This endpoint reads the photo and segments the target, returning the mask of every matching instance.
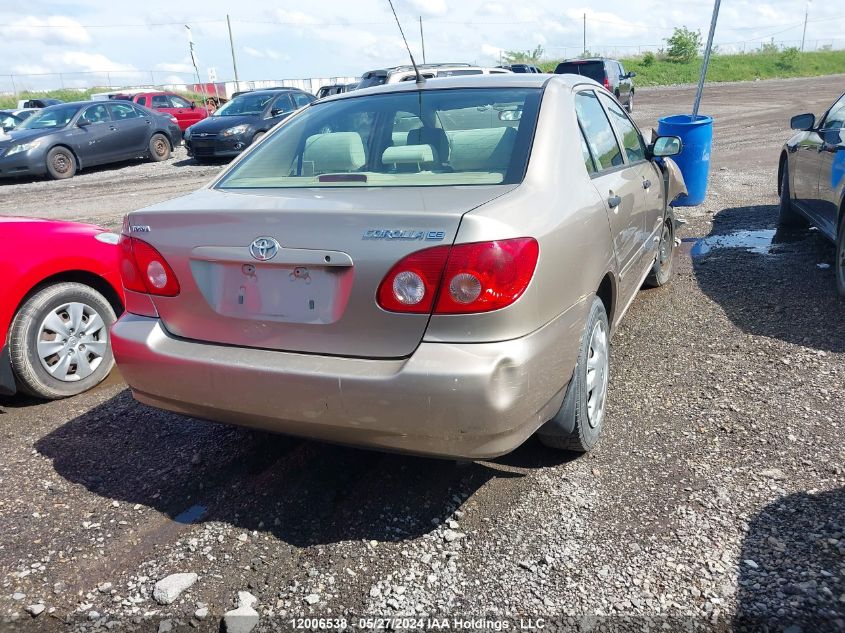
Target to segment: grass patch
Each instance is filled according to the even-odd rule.
[[[845,51],[792,52],[784,51],[725,55],[715,54],[711,57],[707,75],[707,82],[749,81],[760,79],[821,76],[845,72]],[[650,62],[642,57],[621,59],[626,70],[637,72],[635,86],[654,86],[697,83],[701,68],[702,58],[686,63],[675,63],[655,56]],[[544,62],[540,67],[551,73],[558,62]]]

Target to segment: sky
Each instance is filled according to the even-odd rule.
[[[142,3],[104,2],[100,0],[32,0],[0,7],[0,93],[12,90],[102,85],[183,83],[193,74],[185,24],[189,25],[202,81],[212,68],[220,81],[234,78],[226,18],[230,14],[240,80],[357,76],[370,69],[409,62],[387,0],[318,0],[303,2],[253,0],[188,2],[146,0]],[[543,45],[546,58],[574,57],[581,51],[585,13],[587,49],[615,56],[657,49],[678,25],[700,30],[706,37],[713,5],[712,0],[601,0],[586,5],[582,0],[393,0],[412,50],[421,62],[420,17],[423,25],[426,61],[461,61],[497,66],[502,50],[527,50]],[[750,50],[769,40],[800,46],[805,9],[809,9],[807,48],[825,44],[845,49],[845,3],[827,1],[785,0],[723,0],[715,40],[721,50]]]

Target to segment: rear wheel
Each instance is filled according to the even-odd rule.
[[[590,451],[597,442],[603,426],[609,374],[609,326],[604,304],[599,298],[595,296],[582,336],[577,363],[562,405],[557,414],[538,431],[538,438],[544,444],[553,448],[582,452]]]
[[[836,248],[836,280],[837,290],[840,296],[845,297],[845,213],[843,213],[838,229]]]
[[[149,153],[152,161],[157,162],[165,161],[170,158],[171,150],[169,141],[163,134],[157,133],[152,135],[149,145]]]
[[[667,284],[671,279],[673,274],[675,241],[674,216],[670,206],[664,220],[657,255],[651,271],[648,275],[644,283],[645,287],[660,287]]]
[[[30,297],[15,315],[10,331],[9,345],[12,367],[20,390],[36,397],[55,399],[75,395],[93,387],[107,376],[114,363],[108,334],[109,328],[117,318],[111,305],[99,292],[84,284],[65,282],[47,286]]]
[[[48,152],[46,159],[46,165],[48,173],[53,179],[65,179],[73,177],[77,170],[77,165],[76,160],[72,152],[68,149],[64,147],[55,147]]]
[[[792,201],[789,183],[788,162],[784,160],[781,176],[780,201],[778,223],[780,227],[788,229],[803,228],[807,226],[808,222],[795,208]]]

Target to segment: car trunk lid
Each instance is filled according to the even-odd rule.
[[[419,345],[428,322],[429,314],[400,314],[383,311],[376,303],[377,287],[393,265],[408,254],[429,247],[453,243],[463,213],[516,188],[512,185],[442,187],[378,188],[357,187],[226,192],[209,189],[129,214],[128,234],[151,244],[169,262],[182,288],[176,297],[154,297],[155,306],[166,329],[179,337],[230,345],[319,354],[381,358],[407,356]]]

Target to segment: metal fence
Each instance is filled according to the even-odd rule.
[[[337,83],[351,83],[358,80],[354,77],[328,77],[285,79],[273,79],[242,81],[207,82],[199,83],[196,74],[167,72],[158,70],[127,70],[114,69],[106,71],[95,71],[50,73],[23,75],[12,74],[0,76],[0,94],[16,96],[23,92],[39,92],[59,89],[68,90],[87,90],[95,88],[103,92],[134,88],[162,89],[202,93],[230,98],[233,92],[277,86],[296,87],[315,94],[321,86]]]

